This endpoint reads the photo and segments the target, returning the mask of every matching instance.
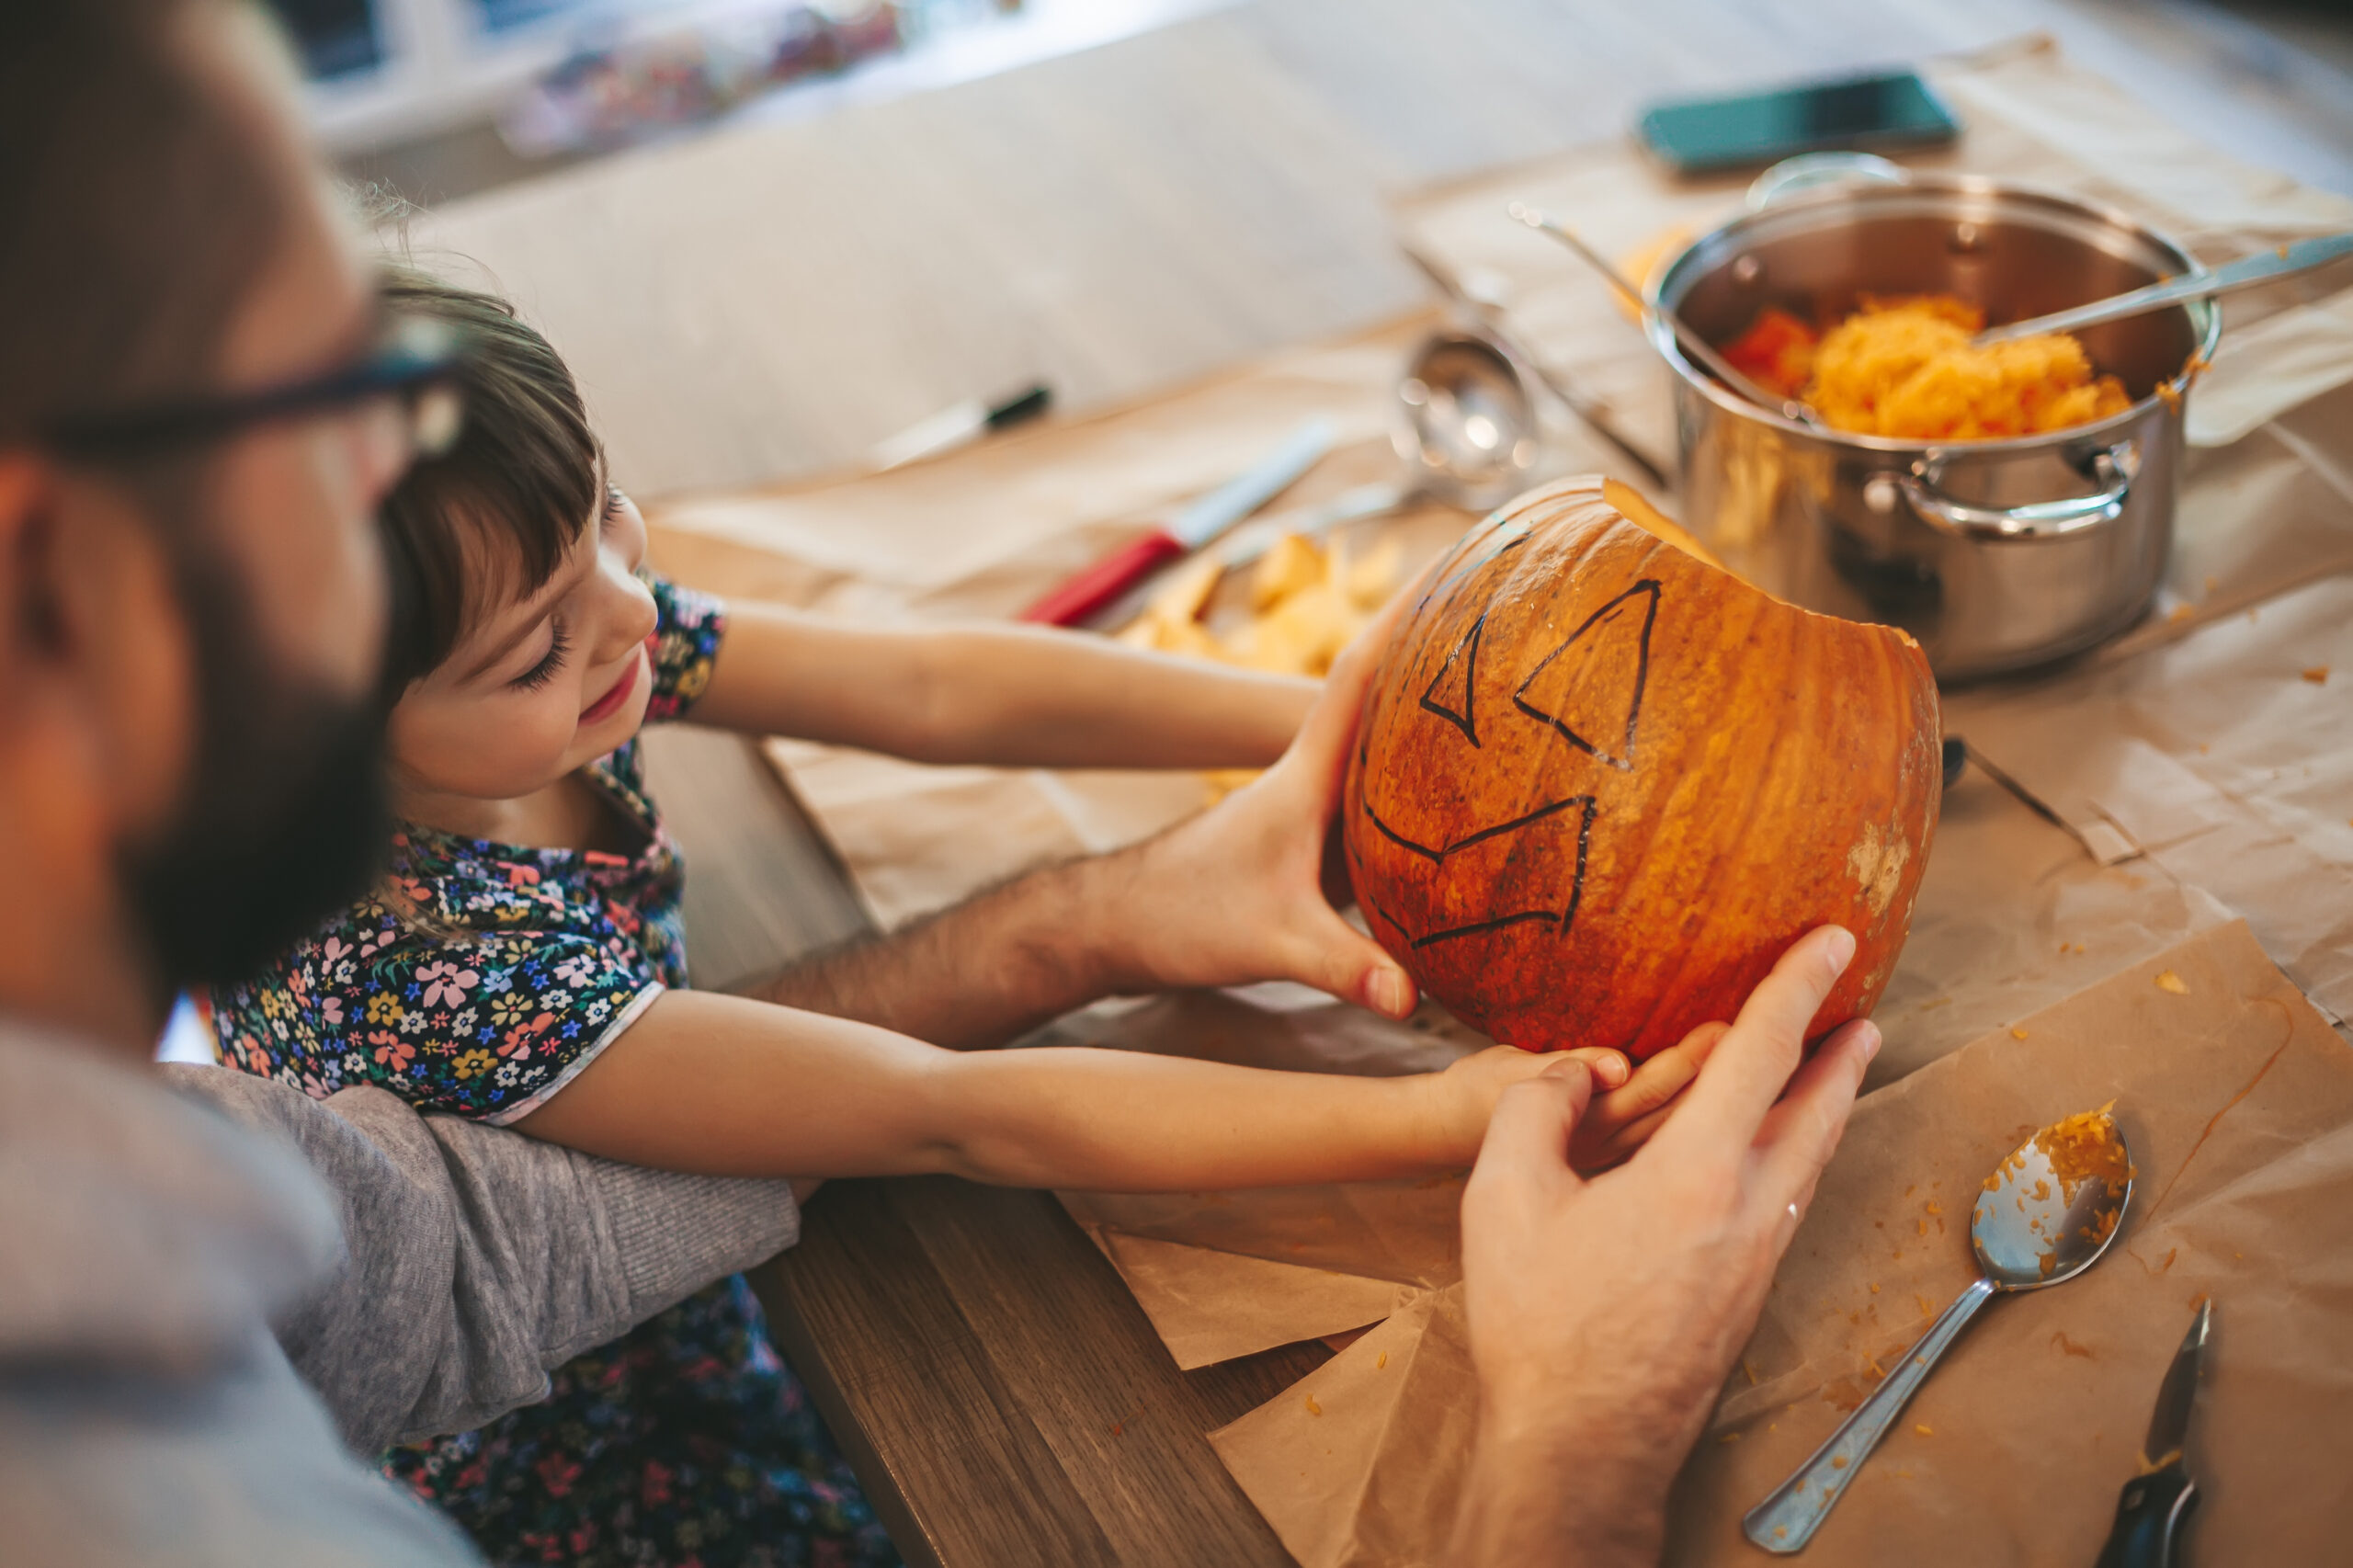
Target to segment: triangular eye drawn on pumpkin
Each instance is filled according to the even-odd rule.
[[[1418,706],[1454,725],[1475,748],[1481,744],[1477,733],[1474,702],[1477,653],[1487,614],[1482,613],[1449,654],[1421,698]]]
[[[1552,728],[1574,745],[1619,771],[1632,771],[1635,741],[1648,675],[1651,640],[1661,597],[1661,581],[1644,578],[1603,606],[1531,670],[1513,696],[1519,711]]]

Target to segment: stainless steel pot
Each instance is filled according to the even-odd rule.
[[[2187,387],[2173,386],[2193,357],[2211,358],[2220,332],[2220,312],[2207,301],[2087,330],[2078,335],[2097,367],[2120,377],[2135,401],[2128,411],[2093,425],[2010,440],[1920,444],[1807,427],[1737,396],[1685,358],[1660,312],[1670,306],[1711,343],[1731,342],[1769,304],[1813,321],[1834,321],[1855,309],[1861,294],[1949,293],[1982,305],[1994,324],[2068,307],[2199,267],[2177,244],[2119,213],[2064,196],[1976,178],[1913,175],[1901,184],[1856,182],[1789,193],[1691,243],[1652,277],[1644,328],[1674,372],[1685,519],[1740,573],[1776,595],[1815,610],[1900,626],[1919,639],[1940,678],[1963,679],[2030,666],[2087,648],[2142,616],[2165,568],[2172,533]]]

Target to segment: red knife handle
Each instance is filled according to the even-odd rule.
[[[1061,584],[1020,614],[1020,620],[1061,627],[1078,626],[1163,565],[1188,553],[1186,546],[1170,533],[1156,529],[1140,537]]]

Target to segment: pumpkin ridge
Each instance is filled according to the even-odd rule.
[[[1760,817],[1759,800],[1776,779],[1782,730],[1769,736],[1766,755],[1745,772],[1747,788],[1734,812],[1735,824],[1731,832],[1718,834],[1695,892],[1713,889],[1729,880],[1722,872],[1735,854],[1733,846],[1747,841]],[[1786,622],[1773,613],[1773,602],[1744,604],[1748,619],[1740,639],[1741,646],[1755,649],[1739,676],[1717,686],[1732,685],[1735,699],[1723,706],[1743,707],[1755,700],[1748,687],[1770,693],[1785,684],[1766,673],[1777,665],[1788,676],[1790,642],[1778,637],[1783,646],[1770,651],[1785,656],[1775,660],[1759,644],[1764,637],[1786,631]],[[1708,1014],[1698,1022],[1718,1021],[1716,1016],[1726,1010],[1716,1001],[1721,985],[1711,980],[1677,992],[1664,992],[1628,1039],[1638,1043],[1649,1038],[1658,1015],[1680,1010]],[[1696,915],[1686,934],[1686,946],[1701,947],[1723,925],[1753,923],[1747,910],[1703,896],[1687,905]],[[1651,1047],[1654,1051],[1681,1039],[1687,1028]]]

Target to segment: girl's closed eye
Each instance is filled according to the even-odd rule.
[[[546,686],[562,667],[569,650],[569,638],[563,621],[554,622],[548,652],[533,666],[509,682],[510,687],[527,691],[539,689]]]

